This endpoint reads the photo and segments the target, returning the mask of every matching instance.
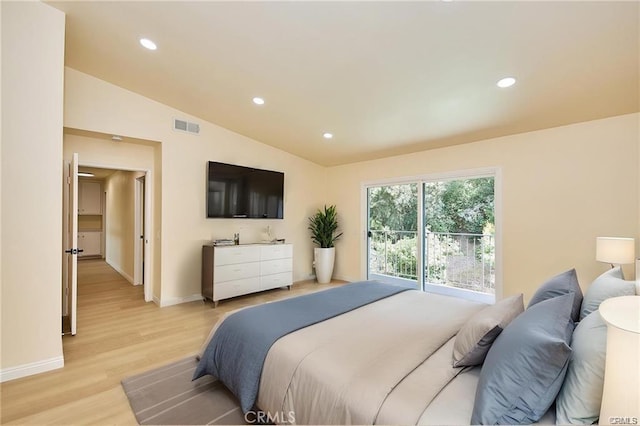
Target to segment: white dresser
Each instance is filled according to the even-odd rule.
[[[202,294],[203,298],[212,300],[216,307],[219,300],[280,287],[289,287],[292,283],[292,262],[293,252],[291,244],[247,244],[245,245],[223,246],[204,245],[202,249]]]

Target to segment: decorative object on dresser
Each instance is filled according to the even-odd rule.
[[[600,262],[610,263],[612,268],[617,265],[630,264],[634,262],[635,256],[635,238],[610,237],[596,237],[596,260]]]
[[[309,218],[309,224],[308,228],[312,234],[312,241],[320,246],[319,248],[314,248],[314,258],[313,265],[315,269],[318,283],[329,283],[332,277],[335,259],[335,243],[343,233],[336,234],[338,227],[337,214],[335,205],[328,207],[325,205],[323,210],[319,209],[314,215]]]
[[[290,287],[292,283],[292,244],[247,244],[245,245],[204,245],[202,249],[202,298],[212,300],[216,307],[219,300],[280,287]]]

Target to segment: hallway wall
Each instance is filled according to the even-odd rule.
[[[106,240],[105,249],[105,261],[115,269],[132,284],[134,283],[134,262],[135,220],[134,216],[135,204],[135,178],[144,173],[127,171],[117,171],[105,179],[106,209],[105,236]]]

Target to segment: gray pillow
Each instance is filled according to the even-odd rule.
[[[582,303],[582,307],[580,315],[581,320],[591,313],[597,310],[602,302],[607,299],[613,297],[631,295],[635,295],[635,283],[632,281],[627,281],[623,279],[622,271],[620,267],[616,267],[608,270],[595,279],[587,290]]]
[[[565,375],[571,352],[569,345],[574,324],[571,318],[574,294],[566,294],[537,303],[515,318],[499,336],[489,350],[481,371],[470,424],[530,424],[539,420],[551,406],[559,391]]]
[[[453,355],[453,367],[481,365],[482,364],[492,344],[497,337],[512,320],[524,311],[523,298],[523,294],[511,296],[485,308],[472,316],[464,325],[457,334],[454,344]]]
[[[603,388],[606,352],[607,327],[599,312],[595,311],[585,317],[577,326],[573,334],[572,343],[572,354],[564,382],[556,400],[556,419],[558,424],[592,424],[598,420],[600,411]]]
[[[575,268],[554,276],[539,287],[528,304],[528,308],[542,301],[569,293],[575,294],[571,315],[571,317],[574,322],[579,320],[580,313],[583,296],[581,289],[579,285]]]

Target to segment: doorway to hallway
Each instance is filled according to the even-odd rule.
[[[77,247],[77,252],[84,256],[79,256],[78,266],[92,259],[102,259],[132,286],[140,286],[142,290],[142,300],[150,301],[150,291],[146,269],[148,253],[145,246],[148,242],[146,235],[149,222],[147,218],[149,214],[147,198],[150,192],[146,189],[148,171],[127,170],[84,165],[78,167],[78,173],[86,182],[99,190],[93,197],[84,197],[95,202],[86,204],[83,208],[78,207],[75,215],[72,208],[65,209],[64,217],[77,217],[78,229],[77,240],[73,242],[73,236],[67,226],[64,231],[68,236],[70,246]],[[75,294],[68,278],[63,280],[63,306],[62,333],[75,335],[77,327],[73,324],[77,319],[77,284]],[[91,245],[87,243],[86,235],[97,236],[97,242]],[[71,198],[71,191],[66,191],[64,199]],[[79,191],[80,201],[83,201],[83,193]]]

